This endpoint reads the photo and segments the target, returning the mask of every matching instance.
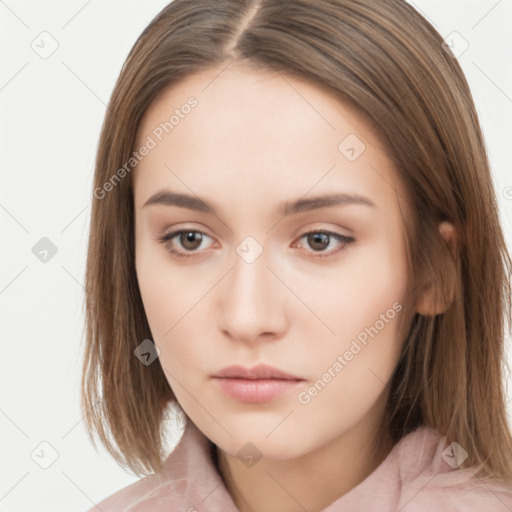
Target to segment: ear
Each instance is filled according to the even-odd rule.
[[[449,308],[453,301],[455,289],[455,267],[450,260],[440,269],[436,269],[436,274],[439,280],[431,279],[425,286],[417,304],[416,312],[425,316],[432,316],[444,313]],[[457,234],[454,225],[447,221],[445,221],[439,224],[439,231],[441,236],[447,245],[454,258],[457,250]]]

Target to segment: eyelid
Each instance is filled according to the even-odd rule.
[[[161,235],[156,235],[156,241],[161,243],[165,245],[170,244],[172,239],[185,232],[190,232],[199,233],[213,240],[215,239],[209,235],[205,232],[200,229],[184,227],[180,228],[174,229],[168,232],[165,232]],[[184,252],[178,251],[174,249],[173,250],[167,249],[170,253],[179,257],[187,258],[197,256],[195,255],[200,255],[200,251]]]
[[[354,237],[326,229],[320,228],[312,228],[301,231],[299,235],[295,236],[293,244],[299,243],[299,247],[304,247],[299,241],[306,236],[312,234],[324,234],[337,240],[342,247],[336,250],[326,251],[319,251],[305,250],[313,259],[334,257],[339,252],[345,249],[351,244],[357,240]],[[189,227],[180,227],[172,230],[156,237],[157,241],[165,245],[170,244],[172,239],[183,233],[188,232],[199,233],[213,240],[216,240],[203,230]],[[184,252],[174,249],[167,249],[169,253],[178,258],[185,259],[193,259],[197,257],[201,257],[203,250],[199,251]]]
[[[344,250],[349,246],[356,241],[354,237],[348,236],[332,231],[324,229],[311,229],[302,233],[298,238],[299,240],[306,236],[310,234],[315,233],[325,234],[332,238],[336,239],[341,246],[341,247],[336,250],[324,251],[316,251],[306,250],[306,251],[310,257],[315,259],[320,258],[328,258],[333,257],[340,252]]]

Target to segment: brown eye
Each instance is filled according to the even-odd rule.
[[[315,232],[307,234],[307,239],[309,246],[315,250],[322,250],[329,246],[329,235],[325,233]]]
[[[199,256],[200,250],[199,250],[205,238],[210,238],[207,234],[197,230],[189,229],[185,229],[166,234],[158,238],[158,241],[163,244],[172,255],[178,258],[192,258]],[[178,250],[174,247],[178,246]]]
[[[186,250],[193,251],[198,248],[201,244],[202,240],[202,233],[195,231],[184,231],[179,234],[179,241],[182,247]]]
[[[340,234],[328,231],[311,231],[313,232],[304,233],[299,240],[306,239],[305,245],[309,246],[313,250],[310,252],[317,253],[315,257],[328,257],[333,256],[337,253],[342,250],[356,240],[354,238],[345,236]],[[335,247],[329,250],[324,250],[331,245]],[[338,246],[337,250],[334,248]]]

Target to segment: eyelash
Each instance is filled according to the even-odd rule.
[[[185,254],[169,247],[171,240],[182,233],[199,233],[210,238],[207,234],[199,230],[191,229],[183,229],[169,233],[157,238],[158,242],[162,243],[173,257],[186,260],[195,257],[197,253]],[[322,234],[327,235],[337,240],[342,243],[341,248],[333,252],[332,250],[326,254],[323,254],[317,251],[315,257],[324,258],[331,257],[343,250],[356,240],[354,238],[345,236],[337,233],[325,230],[313,230],[302,234],[299,238],[299,240],[310,234]]]

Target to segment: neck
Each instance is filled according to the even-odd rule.
[[[293,459],[283,460],[260,459],[255,466],[248,468],[238,459],[217,448],[218,468],[227,489],[240,512],[287,512],[320,511],[354,488],[375,470],[391,451],[392,444],[387,434],[379,438],[380,431],[364,432],[359,425],[318,449]]]

